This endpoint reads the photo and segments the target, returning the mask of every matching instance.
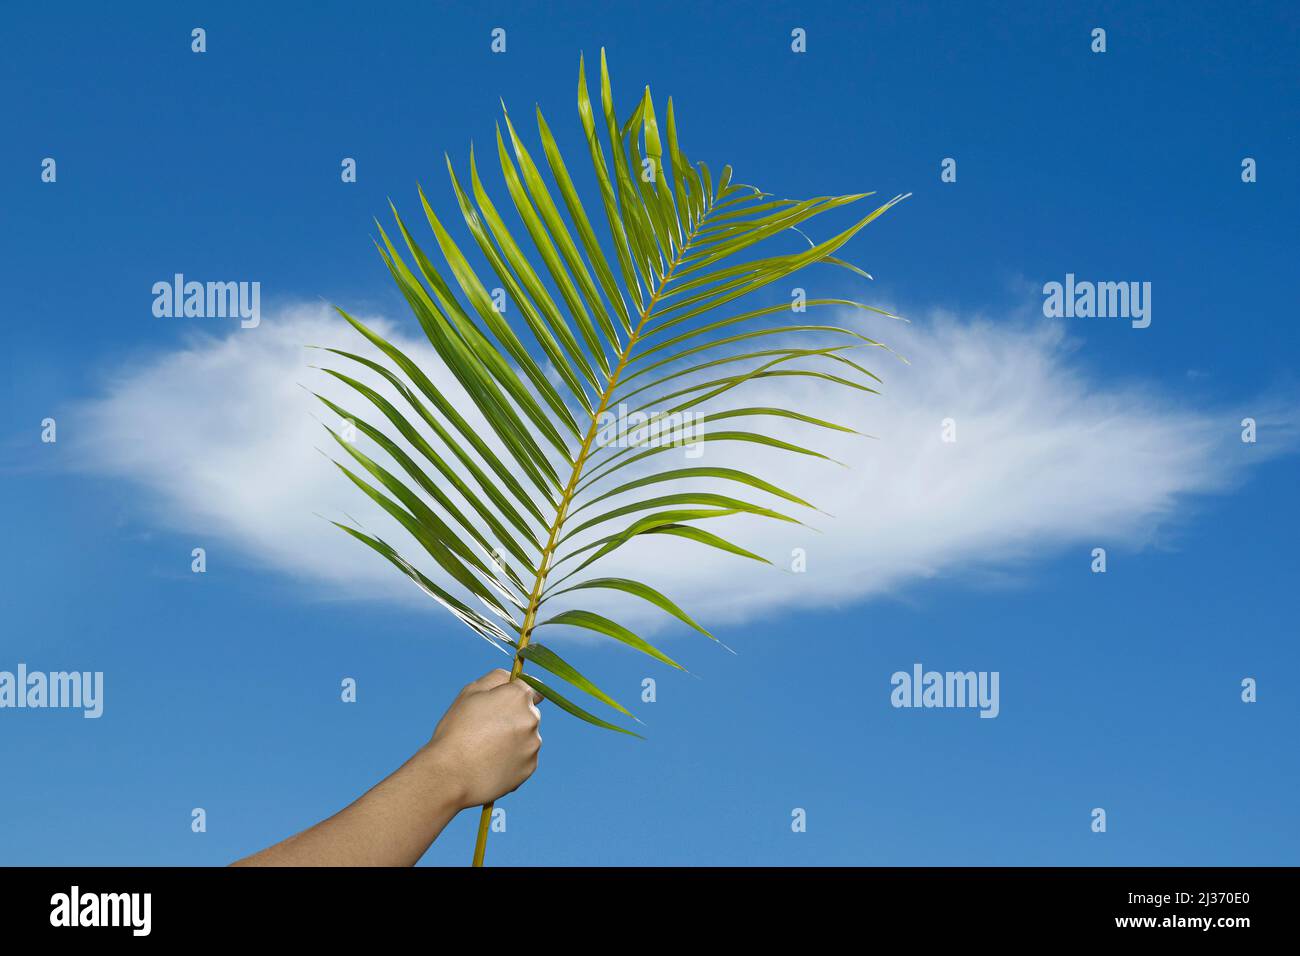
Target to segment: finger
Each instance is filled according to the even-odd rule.
[[[518,686],[522,689],[524,698],[529,701],[530,708],[544,700],[544,696],[535,690],[529,685],[522,681],[518,681]]]
[[[544,698],[537,693],[527,684],[521,680],[515,680],[490,689],[494,693],[504,695],[514,695],[519,699],[527,702],[530,707]]]
[[[510,678],[509,672],[500,668],[495,668],[468,685],[476,691],[488,691],[508,683]]]

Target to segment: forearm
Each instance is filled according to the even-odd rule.
[[[237,866],[407,866],[415,864],[458,811],[464,807],[462,786],[434,743],[422,748],[405,764],[339,813],[300,833],[233,864]]]
[[[399,769],[339,813],[301,833],[233,864],[239,866],[414,866],[451,819],[462,809],[491,802],[519,787],[536,769],[541,742],[538,730],[540,715],[536,705],[542,698],[525,683],[513,681],[505,669],[495,669],[462,689],[438,724],[430,741]]]

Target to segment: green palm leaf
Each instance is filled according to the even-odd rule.
[[[348,362],[350,373],[327,367],[332,380],[379,415],[367,420],[350,411],[350,401],[317,396],[328,410],[374,444],[379,460],[329,428],[343,455],[340,471],[409,534],[448,580],[437,584],[385,540],[351,525],[338,526],[384,558],[474,631],[513,656],[512,673],[564,710],[595,726],[632,733],[597,716],[522,671],[528,662],[629,718],[627,709],[551,649],[532,640],[537,627],[581,627],[682,670],[679,663],[617,621],[591,611],[566,609],[540,622],[539,609],[558,596],[600,590],[637,597],[712,640],[712,635],[669,598],[644,581],[605,576],[573,580],[607,555],[648,535],[662,535],[763,563],[766,559],[696,523],[735,516],[798,522],[764,500],[813,509],[812,504],[758,475],[725,466],[678,466],[662,452],[696,442],[742,442],[832,462],[819,451],[756,431],[698,429],[708,422],[776,418],[843,433],[856,430],[791,408],[725,400],[752,381],[810,378],[859,394],[874,394],[879,378],[843,352],[885,346],[855,330],[827,324],[787,324],[778,317],[791,303],[751,302],[749,297],[805,268],[823,263],[871,278],[837,255],[856,234],[905,197],[896,196],[818,242],[804,233],[822,215],[866,200],[868,193],[788,201],[735,182],[729,165],[717,177],[683,152],[673,100],[661,115],[647,87],[626,119],[619,121],[604,51],[595,100],[580,60],[578,102],[596,205],[585,201],[569,158],[537,109],[538,152],[506,112],[496,130],[496,161],[517,220],[512,225],[486,188],[473,149],[464,185],[449,157],[446,165],[456,209],[471,241],[459,238],[421,190],[417,194],[433,240],[420,242],[394,207],[395,234],[378,223],[377,249],[439,364],[425,369],[377,332],[339,310],[382,359],[329,348],[323,354]],[[611,435],[606,421],[636,395],[637,412],[671,423],[661,432],[621,424]],[[817,298],[804,305],[890,313],[847,298]],[[781,344],[755,350],[745,344],[762,338]],[[640,467],[614,484],[609,477],[634,464]],[[354,376],[374,374],[374,386]]]

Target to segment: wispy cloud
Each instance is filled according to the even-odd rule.
[[[871,366],[884,378],[881,396],[853,393],[809,380],[783,379],[779,388],[757,380],[746,386],[746,404],[790,407],[876,435],[873,440],[767,419],[750,420],[770,434],[817,448],[849,468],[740,443],[709,444],[703,462],[748,470],[811,501],[834,518],[797,508],[811,528],[733,516],[708,526],[776,563],[771,569],[662,536],[648,536],[605,559],[601,572],[639,577],[657,586],[703,620],[736,620],[784,606],[849,602],[902,593],[910,583],[937,576],[1027,570],[1026,561],[1071,546],[1145,545],[1195,495],[1230,488],[1250,463],[1291,444],[1291,439],[1247,446],[1240,441],[1237,413],[1188,407],[1166,392],[1138,384],[1114,384],[1086,371],[1066,343],[1059,323],[1006,323],[934,315],[910,325],[873,326],[911,365],[876,352]],[[390,566],[318,517],[351,515],[371,529],[408,543],[316,449],[338,452],[319,422],[338,423],[299,383],[327,393],[359,413],[373,411],[309,366],[322,358],[304,345],[335,345],[372,356],[346,324],[324,307],[299,305],[266,317],[259,328],[207,338],[120,372],[96,399],[76,409],[79,466],[140,485],[142,520],[191,533],[245,562],[299,579],[319,596],[429,601]],[[430,352],[381,319],[367,319],[405,350],[436,368]],[[789,571],[795,548],[806,553],[806,572]],[[942,441],[944,419],[955,422],[956,442]],[[445,373],[435,379],[451,396],[460,392]]]

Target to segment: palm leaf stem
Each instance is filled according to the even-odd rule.
[[[625,368],[648,320],[675,271],[692,248],[697,233],[704,225],[712,211],[712,198],[681,246],[675,251],[650,298],[638,315],[638,321],[628,340],[618,353],[618,360],[603,388],[597,407],[592,411],[590,425],[574,462],[570,478],[557,504],[555,517],[550,527],[547,543],[540,557],[534,583],[530,593],[510,674],[511,681],[519,678],[524,662],[524,652],[528,645],[553,555],[559,543],[562,528],[588,458],[592,451],[600,420],[610,403]],[[483,865],[489,829],[494,803],[482,806],[473,863],[476,868]]]

